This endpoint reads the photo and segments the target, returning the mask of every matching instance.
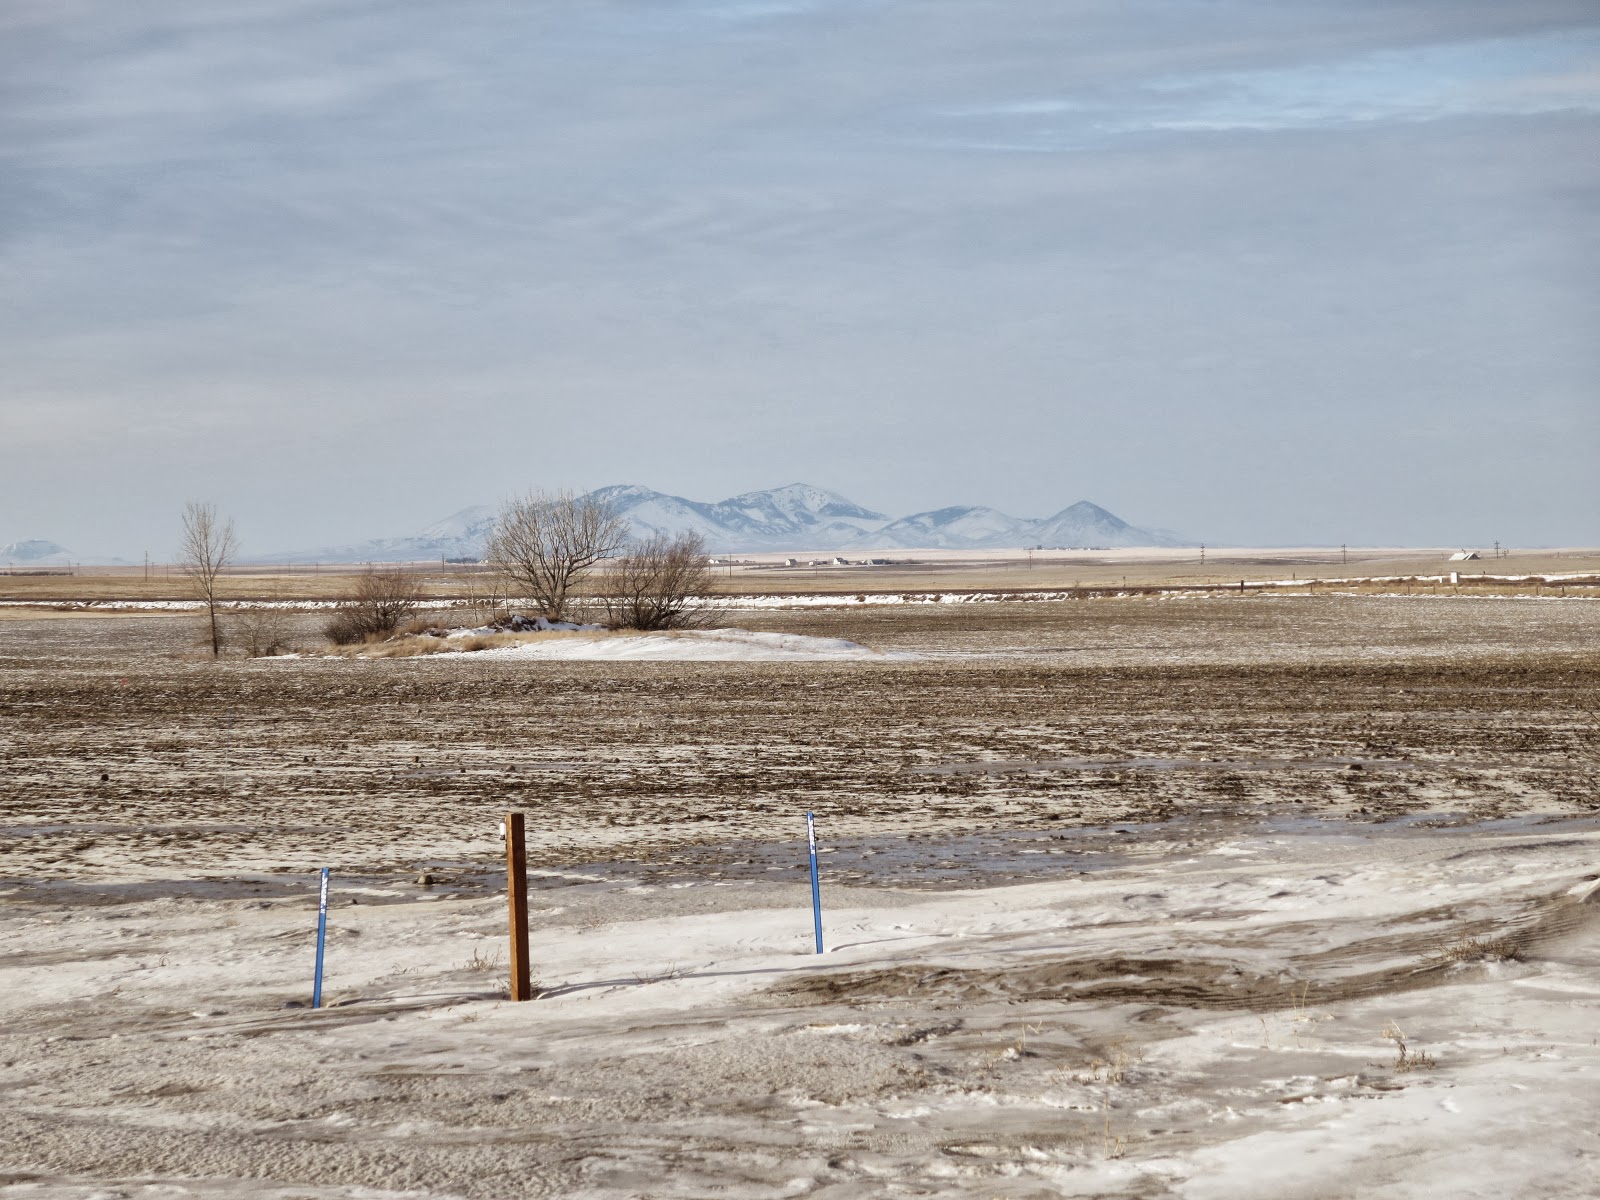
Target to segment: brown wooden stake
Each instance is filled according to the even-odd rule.
[[[510,934],[510,998],[514,1001],[532,1000],[533,996],[530,967],[524,822],[524,814],[510,811],[505,818]]]

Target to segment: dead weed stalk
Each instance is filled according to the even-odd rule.
[[[1130,1048],[1126,1038],[1117,1038],[1106,1047],[1106,1058],[1097,1057],[1092,1060],[1087,1073],[1076,1076],[1077,1082],[1084,1084],[1102,1083],[1116,1085],[1125,1082],[1129,1067],[1142,1060],[1142,1055]]]
[[[473,954],[463,966],[464,970],[475,972],[499,971],[502,966],[500,952],[496,950],[486,956],[481,949],[474,949]]]
[[[1382,1036],[1395,1044],[1397,1051],[1397,1058],[1393,1065],[1395,1070],[1402,1072],[1417,1070],[1431,1069],[1437,1065],[1433,1056],[1425,1051],[1411,1049],[1403,1032],[1396,1023],[1391,1021],[1382,1032]]]

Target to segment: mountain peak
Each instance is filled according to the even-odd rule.
[[[1109,511],[1084,499],[1039,522],[1035,532],[1035,544],[1073,548],[1084,547],[1168,546],[1183,544],[1180,540],[1164,533],[1135,527]]]
[[[836,492],[803,483],[796,483],[774,489],[748,492],[721,502],[717,507],[746,512],[760,519],[803,526],[823,523],[826,519],[862,522],[884,522],[887,517],[857,504]]]
[[[1114,514],[1094,503],[1087,500],[1080,500],[1057,513],[1053,519],[1057,519],[1069,516],[1105,520],[1121,521]]]
[[[596,489],[586,494],[586,498],[619,506],[650,499],[663,495],[645,486],[636,484],[613,484]]]

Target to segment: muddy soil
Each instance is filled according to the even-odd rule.
[[[41,880],[137,875],[256,876],[323,865],[370,876],[492,859],[501,812],[527,811],[535,866],[663,858],[686,846],[786,839],[811,808],[828,838],[1159,823],[1197,812],[1288,812],[1379,820],[1442,811],[1475,819],[1600,808],[1600,603],[1502,600],[1416,601],[1345,598],[989,605],[980,610],[831,610],[750,615],[758,627],[852,638],[919,659],[829,663],[698,663],[271,660],[211,662],[196,655],[192,616],[6,622],[0,644],[0,875]]]

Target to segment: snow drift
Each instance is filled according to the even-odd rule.
[[[753,632],[737,629],[665,633],[594,635],[570,634],[552,637],[534,637],[520,643],[463,654],[433,655],[427,661],[470,659],[626,660],[649,661],[819,661],[884,658],[891,657],[849,640],[780,633]]]

